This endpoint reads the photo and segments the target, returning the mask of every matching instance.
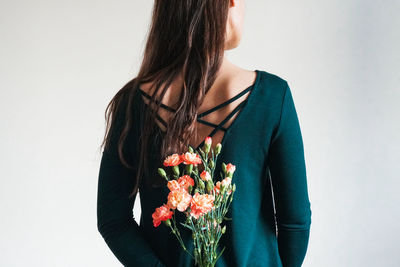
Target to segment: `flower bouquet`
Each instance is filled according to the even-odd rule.
[[[221,237],[226,231],[226,226],[221,227],[222,221],[232,219],[225,216],[232,201],[236,187],[232,182],[233,174],[235,170],[235,165],[222,163],[221,181],[214,182],[214,173],[217,159],[222,147],[219,142],[214,149],[211,149],[212,137],[206,137],[203,148],[196,151],[189,145],[188,152],[180,154],[173,154],[166,157],[163,163],[164,167],[172,167],[172,173],[170,178],[164,168],[158,168],[158,173],[167,180],[167,186],[170,191],[167,198],[167,202],[155,209],[155,211],[152,215],[154,227],[158,227],[162,222],[172,230],[182,247],[195,261],[196,266],[203,267],[213,267],[224,251],[225,247],[218,253],[218,243]],[[185,222],[179,223],[192,231],[192,235],[194,247],[193,255],[186,248],[176,225],[175,214],[176,210],[185,214],[186,218]],[[199,174],[199,166],[201,163],[204,167],[203,171]],[[183,171],[179,170],[182,165]]]

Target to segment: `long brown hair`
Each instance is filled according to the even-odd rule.
[[[168,124],[161,146],[161,159],[171,153],[181,153],[187,150],[189,139],[196,131],[197,110],[202,103],[205,95],[214,82],[223,60],[227,19],[230,0],[155,0],[152,13],[152,19],[140,69],[137,76],[120,89],[107,106],[105,113],[106,123],[106,132],[102,144],[105,150],[112,146],[111,142],[115,142],[116,150],[123,165],[131,169],[135,167],[129,164],[124,155],[124,146],[133,122],[132,105],[134,96],[139,84],[151,81],[156,89],[152,95],[152,105],[151,112],[145,116],[145,122],[141,134],[139,161],[132,196],[137,192],[143,171],[147,165],[146,156],[148,152],[150,134],[155,128],[154,116],[158,111],[163,97],[167,89],[178,75],[182,74],[183,82],[181,93],[179,99],[179,105]],[[122,121],[118,127],[115,122],[119,122],[118,116]],[[162,91],[158,97],[158,90]]]

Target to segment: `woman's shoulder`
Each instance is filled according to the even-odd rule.
[[[279,94],[284,94],[288,86],[288,83],[287,78],[281,75],[261,69],[257,71],[259,71],[261,75],[260,84],[261,90],[259,91],[268,91],[272,93]]]
[[[261,69],[256,71],[258,71],[260,75],[256,90],[256,96],[255,98],[258,105],[257,109],[264,107],[268,109],[266,112],[271,112],[271,109],[275,109],[279,110],[289,87],[286,77],[279,75],[275,73]]]

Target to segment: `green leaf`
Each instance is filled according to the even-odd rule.
[[[221,251],[220,253],[215,260],[214,263],[214,265],[222,254],[225,249],[225,246]]]
[[[180,222],[180,224],[188,228],[193,231],[194,231],[193,227],[184,223]]]

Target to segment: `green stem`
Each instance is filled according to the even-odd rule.
[[[179,231],[176,225],[175,218],[175,212],[172,219],[172,221],[174,226],[173,228],[170,224],[170,227],[172,231],[175,235],[180,243],[183,249],[193,258],[194,258],[192,254],[189,251],[184,244],[183,240],[182,239]]]

